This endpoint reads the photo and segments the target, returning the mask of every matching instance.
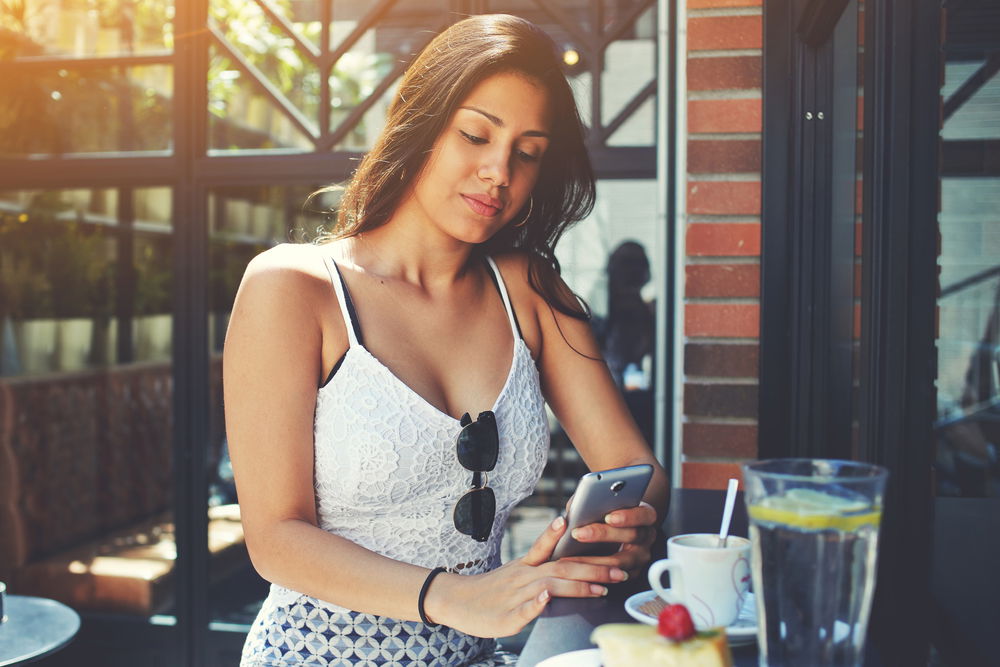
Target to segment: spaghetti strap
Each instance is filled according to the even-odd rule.
[[[346,296],[346,287],[344,283],[338,267],[332,257],[326,256],[324,259],[343,317],[347,332],[350,348],[359,345],[359,342],[354,321],[352,319]]]
[[[497,266],[492,257],[487,256],[487,261],[493,273],[503,301],[505,306],[514,339],[516,340],[521,337],[519,328],[505,284],[501,274]]]

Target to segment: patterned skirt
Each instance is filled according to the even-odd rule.
[[[240,667],[443,667],[447,666],[486,667],[516,664],[517,655],[497,650],[495,640],[474,637],[444,626],[428,626],[420,622],[403,621],[364,613],[339,611],[328,608],[309,597],[303,596],[291,604],[264,604],[252,626],[244,646]]]

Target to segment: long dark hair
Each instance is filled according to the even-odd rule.
[[[571,89],[561,70],[556,46],[549,36],[531,22],[511,15],[481,15],[462,20],[435,37],[408,68],[388,112],[386,127],[349,182],[340,201],[336,223],[328,240],[353,236],[386,224],[424,164],[431,149],[456,109],[478,83],[495,74],[514,71],[535,80],[547,93],[554,119],[550,141],[531,199],[530,218],[521,226],[509,224],[480,246],[481,253],[494,254],[519,248],[529,256],[529,283],[552,307],[570,316],[585,319],[590,313],[578,297],[561,289],[558,279],[560,268],[553,249],[566,228],[590,214],[595,200],[595,181],[584,142],[584,131]],[[529,213],[527,205],[512,218],[519,222]]]

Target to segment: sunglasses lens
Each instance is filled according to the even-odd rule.
[[[494,469],[497,461],[499,449],[498,434],[495,418],[492,412],[483,412],[476,421],[464,427],[458,436],[457,445],[457,456],[462,466],[469,470],[476,471],[490,471]]]
[[[484,542],[488,539],[491,533],[496,509],[496,500],[492,488],[473,489],[460,498],[454,509],[454,525],[459,532],[470,536],[477,541]]]

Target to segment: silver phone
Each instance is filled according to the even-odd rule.
[[[552,560],[572,556],[602,556],[614,554],[620,549],[620,544],[610,543],[583,543],[572,538],[571,531],[576,528],[593,523],[603,522],[606,515],[612,511],[634,507],[641,502],[653,472],[653,465],[642,464],[589,473],[582,476],[568,508],[567,528],[553,551]]]

